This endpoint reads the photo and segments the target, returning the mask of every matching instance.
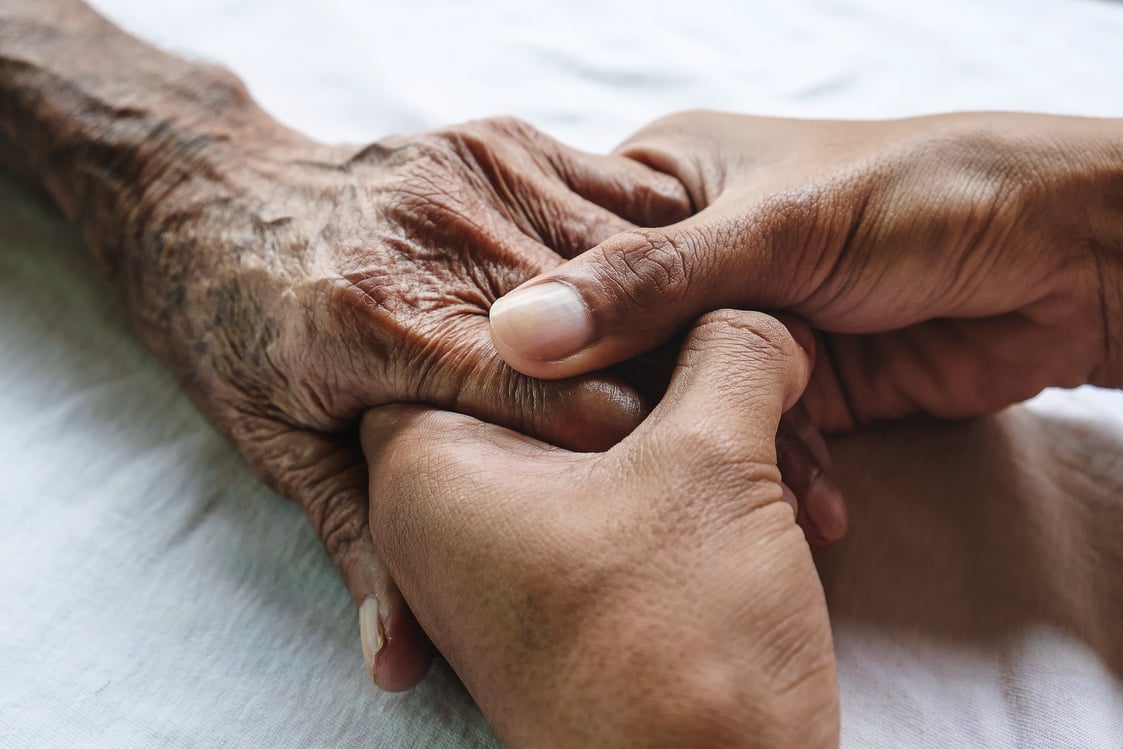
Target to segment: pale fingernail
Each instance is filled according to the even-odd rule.
[[[363,602],[359,611],[359,620],[361,647],[365,665],[373,681],[376,673],[376,658],[384,643],[384,638],[377,600],[373,597],[368,597]]]
[[[546,282],[517,290],[497,300],[491,307],[490,316],[493,337],[510,349],[525,357],[540,361],[558,361],[578,352],[589,343],[593,335],[592,321],[587,307],[576,291],[567,285],[555,282]]]

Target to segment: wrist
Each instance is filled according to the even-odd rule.
[[[254,104],[239,80],[222,69],[178,59],[124,33],[82,3],[69,0],[52,0],[42,3],[0,7],[0,164],[14,169],[48,193],[68,219],[76,225],[99,260],[116,276],[128,234],[153,194],[164,193],[187,177],[214,171],[209,165],[227,165],[234,153],[255,138],[268,142],[286,133]]]
[[[1097,351],[1091,352],[1085,382],[1106,387],[1123,387],[1123,120],[1031,114],[972,113],[938,116],[946,142],[963,138],[973,153],[972,167],[997,176],[1003,187],[996,197],[1011,201],[1011,214],[1019,226],[1011,227],[1025,247],[1038,243],[1043,249],[1042,255],[1054,270],[1050,275],[1051,295],[1066,306],[1075,336],[1083,330],[1097,332]],[[1075,380],[1054,385],[1073,386]],[[978,149],[980,143],[990,144],[988,148]]]

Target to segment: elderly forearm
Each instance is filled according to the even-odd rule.
[[[127,34],[77,0],[0,0],[0,165],[15,170],[49,194],[66,216],[78,226],[91,249],[114,276],[118,273],[143,221],[142,213],[153,202],[145,199],[191,179],[205,179],[231,139],[267,119],[236,78],[220,68],[191,62],[166,54]],[[280,130],[272,125],[261,136],[275,138]]]
[[[215,326],[215,301],[204,293],[209,287],[231,286],[238,273],[238,258],[195,236],[205,214],[220,210],[231,227],[252,223],[248,184],[264,182],[254,170],[238,168],[252,155],[256,158],[279,146],[308,143],[299,135],[283,128],[255,105],[237,78],[223,69],[171,56],[127,34],[78,0],[0,0],[0,167],[12,168],[49,195],[76,227],[124,297],[141,338],[182,378],[199,387],[196,358],[202,334]],[[242,334],[245,314],[226,320],[226,335]],[[226,295],[241,304],[245,294]]]

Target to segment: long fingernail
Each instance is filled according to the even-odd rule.
[[[574,289],[562,283],[545,282],[516,290],[498,300],[491,306],[490,317],[493,337],[520,355],[539,361],[558,361],[578,352],[589,343],[593,335],[592,321],[587,307]]]
[[[368,597],[363,602],[359,611],[360,636],[362,653],[367,670],[374,681],[376,673],[376,658],[384,643],[384,638],[377,600],[373,597]]]
[[[833,543],[845,535],[848,523],[845,503],[842,493],[828,475],[820,472],[813,480],[804,497],[807,517],[811,525],[816,529],[819,541],[825,544]]]

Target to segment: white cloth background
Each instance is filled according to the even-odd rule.
[[[0,178],[0,735],[2,747],[483,747],[497,742],[447,668],[437,668],[420,688],[404,697],[378,694],[364,677],[352,604],[298,510],[260,487],[129,332],[119,304],[72,233],[23,188]],[[102,0],[96,5],[131,30],[175,50],[224,62],[245,78],[252,92],[285,122],[326,139],[355,141],[492,114],[517,114],[575,145],[604,150],[656,115],[695,106],[809,116],[879,117],[955,109],[1022,109],[1123,116],[1123,4],[1114,2],[817,0],[777,3],[696,0],[686,3],[575,0],[552,4],[496,0],[369,4],[353,0],[194,0]],[[854,531],[844,545],[819,557],[836,629],[846,747],[1119,747],[1123,737],[1123,396],[1088,390],[1047,394],[1031,405],[971,424],[894,427],[841,440],[834,446],[853,509]]]

